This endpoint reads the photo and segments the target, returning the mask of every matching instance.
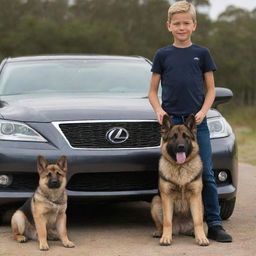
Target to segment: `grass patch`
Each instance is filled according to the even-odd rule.
[[[256,155],[255,151],[256,145],[256,112],[255,107],[241,107],[235,106],[231,104],[223,104],[219,109],[223,115],[232,126],[236,135],[238,148],[238,161],[248,163],[256,166]]]
[[[256,165],[256,155],[255,151],[256,145],[256,133],[247,127],[234,127],[235,134],[236,134],[238,149],[238,160],[241,162],[250,163],[248,164]]]

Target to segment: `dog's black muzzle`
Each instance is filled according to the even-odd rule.
[[[176,148],[176,152],[186,152],[187,154],[187,148],[186,150],[185,144],[178,144]]]
[[[50,181],[49,179],[48,186],[48,187],[52,189],[56,189],[60,187],[60,185],[61,185],[59,180],[57,179],[51,179]]]
[[[168,144],[166,147],[167,152],[176,162],[177,158],[176,160],[176,154],[179,153],[180,153],[184,152],[186,155],[188,157],[192,151],[192,146],[190,143],[189,145],[182,143],[181,143],[174,145]]]

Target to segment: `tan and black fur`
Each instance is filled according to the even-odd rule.
[[[162,132],[162,143],[161,147],[162,153],[159,164],[159,186],[160,196],[155,196],[152,201],[151,209],[151,213],[156,226],[156,230],[153,235],[155,237],[161,237],[160,244],[166,246],[171,244],[172,240],[172,234],[178,234],[195,235],[196,243],[202,246],[207,246],[209,242],[205,234],[203,227],[203,209],[201,191],[202,193],[202,163],[198,153],[199,149],[196,139],[196,130],[195,117],[191,114],[187,119],[184,125],[174,125],[169,116],[165,115],[163,119]],[[178,161],[178,154],[180,154],[184,157]]]
[[[56,164],[48,164],[47,160],[43,156],[39,156],[37,160],[37,167],[40,178],[39,179],[39,184],[33,196],[25,202],[23,206],[16,211],[12,217],[11,222],[12,230],[14,239],[21,243],[25,242],[29,239],[38,239],[40,250],[48,250],[49,248],[47,240],[61,240],[64,246],[70,248],[75,246],[67,237],[66,220],[67,196],[65,191],[67,168],[67,160],[65,156],[60,157]]]

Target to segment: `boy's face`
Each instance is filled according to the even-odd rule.
[[[174,42],[177,43],[191,42],[191,36],[193,31],[195,31],[196,27],[196,22],[194,22],[191,16],[191,14],[187,13],[177,13],[173,15],[171,21],[167,22],[167,26],[168,30],[172,33],[174,38]]]

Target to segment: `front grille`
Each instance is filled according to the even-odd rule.
[[[69,142],[72,147],[77,148],[136,148],[151,147],[155,147],[160,145],[160,125],[156,122],[151,121],[149,122],[142,121],[140,122],[125,122],[112,122],[72,123],[65,123],[59,124],[59,126],[64,135]],[[107,132],[114,127],[119,127],[123,128],[127,130],[129,134],[129,138],[125,142],[116,144],[111,142],[107,140],[106,135]]]
[[[77,191],[86,191],[90,192],[95,191],[93,192],[99,191],[97,192],[106,191],[132,191],[145,190],[156,189],[158,186],[158,172],[154,171],[145,171],[143,172],[123,172],[101,173],[88,173],[78,174],[74,175],[68,183],[67,188],[68,190]]]
[[[39,175],[36,173],[13,173],[11,174],[12,178],[12,183],[8,186],[0,186],[0,191],[4,191],[9,192],[7,191],[28,192],[33,192],[37,188],[39,181]]]

